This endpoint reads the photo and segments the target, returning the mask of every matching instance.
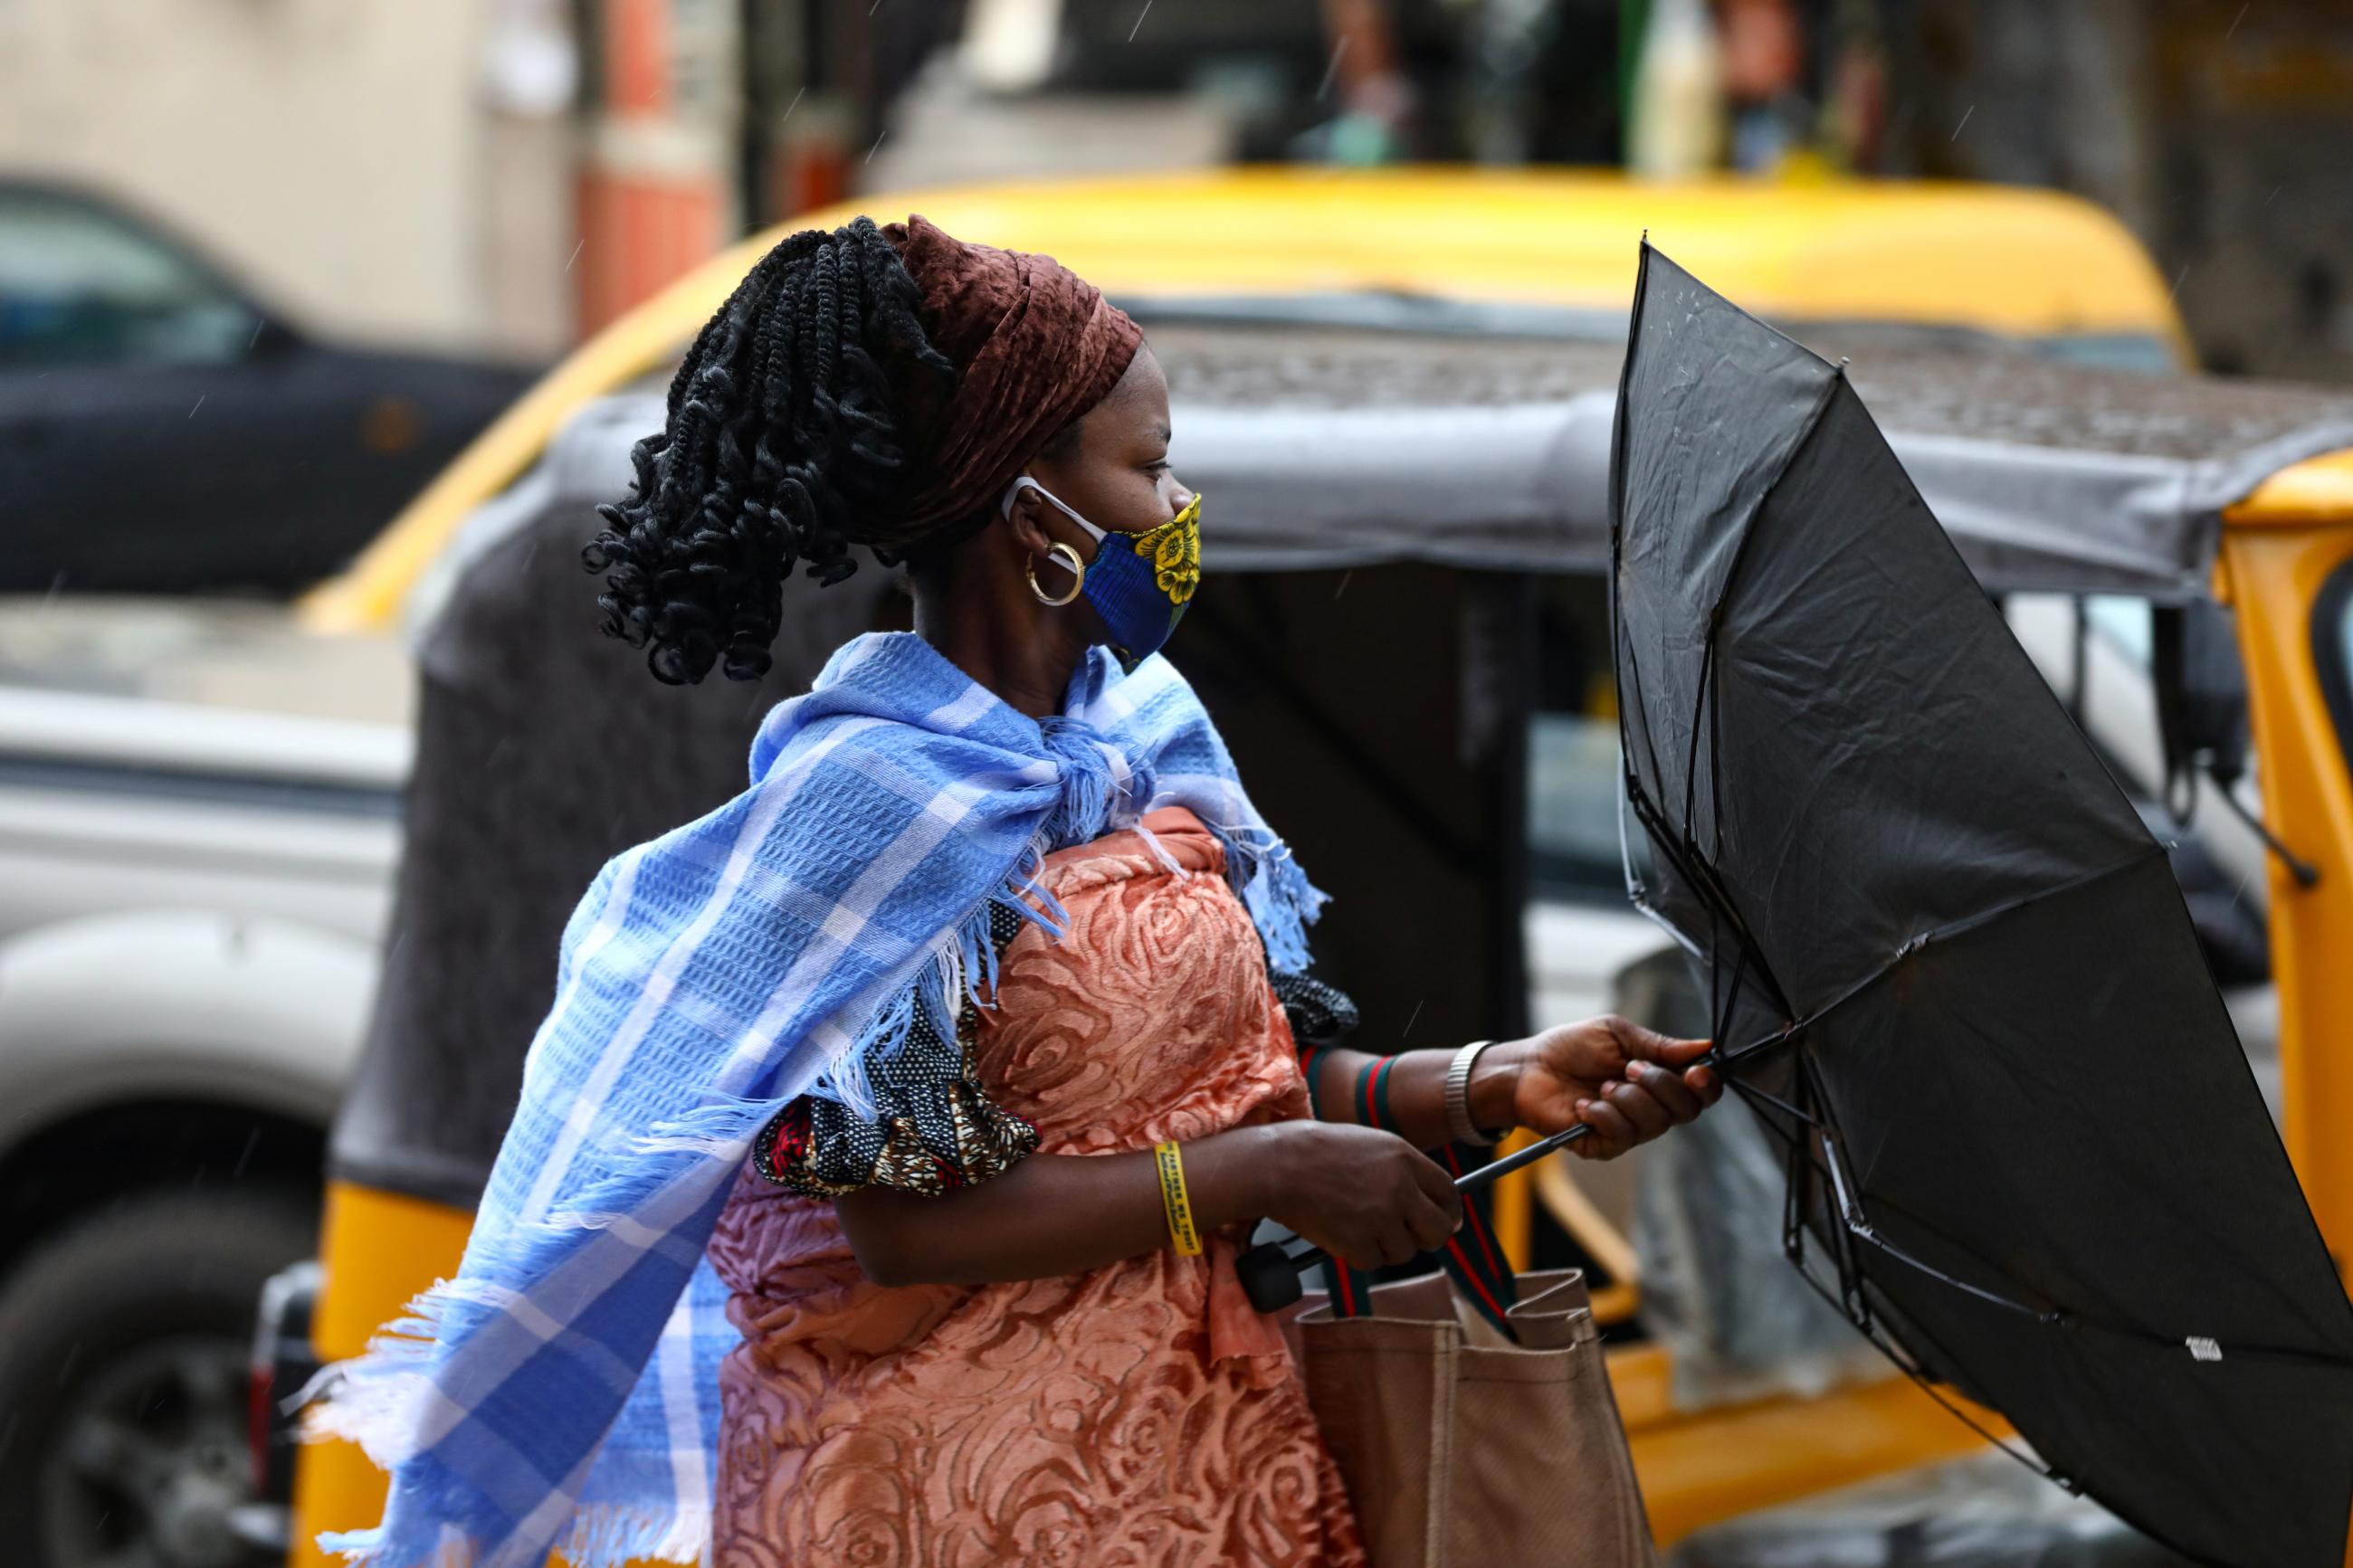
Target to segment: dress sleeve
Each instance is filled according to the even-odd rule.
[[[804,1195],[834,1198],[874,1184],[934,1197],[998,1175],[1036,1149],[1039,1136],[1034,1124],[993,1104],[974,1071],[973,1043],[978,1017],[968,998],[959,1007],[955,1039],[945,1040],[920,1016],[902,1047],[871,1070],[875,1113],[861,1118],[833,1100],[803,1094],[789,1102],[765,1125],[754,1144],[751,1163],[757,1175]],[[1023,922],[1000,903],[991,907],[991,937],[1000,951]]]
[[[1270,984],[1286,1015],[1295,1038],[1303,1054],[1312,1047],[1331,1046],[1342,1042],[1358,1026],[1358,1012],[1352,999],[1344,992],[1304,973],[1291,973],[1270,972]]]
[[[1297,1047],[1300,1070],[1308,1087],[1311,1103],[1319,1116],[1324,1112],[1315,1089],[1318,1065],[1324,1053],[1344,1042],[1359,1022],[1357,1007],[1345,993],[1304,973],[1269,972],[1269,983],[1288,1020]]]

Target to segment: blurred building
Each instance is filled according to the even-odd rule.
[[[863,83],[863,8],[744,0],[411,0],[357,5],[345,0],[13,0],[0,7],[0,171],[73,183],[162,221],[304,323],[353,338],[538,353],[555,352],[770,213],[831,199],[847,190],[848,149],[866,117],[845,106]]]
[[[1891,9],[1892,124],[1884,166],[1891,172],[2061,186],[2109,205],[2142,237],[2168,273],[2204,362],[2219,371],[2353,380],[2353,3],[2342,0],[2253,4],[2241,0],[1920,0]]]
[[[14,0],[0,8],[0,170],[65,178],[155,215],[305,321],[369,339],[526,351],[552,347],[568,335],[570,322],[522,280],[556,276],[571,246],[563,122],[570,103],[570,20],[558,0],[543,10],[512,0],[405,0],[401,5],[350,5],[342,0]]]
[[[1654,174],[1729,167],[1773,180],[1849,173],[2052,184],[2103,201],[2143,237],[2170,276],[2207,363],[2218,369],[2353,378],[2353,0],[406,0],[397,5],[307,0],[8,0],[0,5],[0,167],[68,175],[148,207],[229,261],[302,318],[368,336],[546,353],[600,325],[727,239],[850,194],[963,180],[1258,159],[1623,163]]]

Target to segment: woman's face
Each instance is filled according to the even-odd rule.
[[[1191,500],[1192,495],[1169,468],[1170,413],[1166,378],[1148,345],[1139,345],[1128,368],[1111,393],[1079,419],[1077,442],[1032,462],[1027,470],[1063,502],[1099,527],[1114,531],[1143,532],[1169,521]],[[1016,504],[1035,518],[1049,538],[1071,544],[1083,559],[1092,555],[1093,542],[1060,513],[1026,489]]]

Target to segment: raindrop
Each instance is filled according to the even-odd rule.
[[[2242,7],[2231,25],[2230,28],[2226,30],[2225,37],[2226,41],[2232,36],[2251,7],[2251,4],[2242,4]]]
[[[1339,39],[1327,64],[1325,71],[1314,95],[1314,100],[1320,104],[1325,100],[1335,76],[1337,68],[1349,43],[1349,37],[1344,34]]]
[[[1974,111],[1974,104],[1970,104],[1965,111],[1960,121],[1957,125],[1953,133],[1948,138],[1948,142],[1956,141],[1961,130],[1965,126]]]
[[[192,419],[195,413],[199,409],[208,395],[201,395],[191,409],[188,417]]]
[[[1149,11],[1152,0],[1146,0],[1143,9],[1139,14],[1135,24],[1128,37],[1127,41],[1133,42]]]
[[[241,1176],[257,1147],[261,1134],[261,1129],[258,1124],[250,1130],[238,1156],[233,1165],[230,1174],[232,1181]]]
[[[585,237],[575,247],[567,260],[566,266],[564,270],[567,273],[572,270],[573,267],[585,246]]]
[[[2174,300],[2178,295],[2179,290],[2189,269],[2189,264],[2185,264],[2177,276],[2168,293],[2168,301]]]
[[[1399,1038],[1401,1039],[1409,1033],[1426,1002],[1425,998],[1418,1001],[1404,1027],[1400,1032]]]
[[[875,143],[870,149],[864,162],[870,164],[872,157],[887,135],[887,128],[882,133],[879,135]]]
[[[779,123],[789,118],[806,94],[807,89],[805,85],[797,91],[793,100],[779,120]]]

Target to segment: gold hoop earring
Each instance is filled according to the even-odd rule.
[[[1060,598],[1050,596],[1040,588],[1036,574],[1037,558],[1030,558],[1026,566],[1029,584],[1035,597],[1043,605],[1058,607],[1069,605],[1079,595],[1082,585],[1085,565],[1072,546],[1058,542],[1050,544],[1048,556],[1065,567],[1074,578],[1071,588]]]

